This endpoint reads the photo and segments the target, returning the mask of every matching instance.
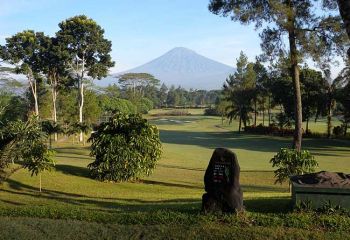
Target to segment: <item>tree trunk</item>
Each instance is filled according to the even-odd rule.
[[[35,115],[38,116],[39,116],[39,113],[38,100],[36,92],[34,96],[35,106]]]
[[[53,107],[53,111],[52,116],[53,114],[53,120],[56,125],[57,123],[57,112],[56,103],[57,97],[57,93],[55,89],[52,89],[52,95]],[[57,133],[54,133],[54,140],[56,143],[57,139]]]
[[[331,136],[332,125],[331,120],[332,122],[332,116],[331,105],[330,103],[328,107],[327,120],[327,138],[330,138]]]
[[[239,118],[239,130],[238,128],[239,131],[237,132],[241,133],[241,124],[242,120],[240,115]]]
[[[337,0],[339,8],[339,11],[344,23],[345,27],[347,33],[349,38],[350,38],[350,1],[348,0]],[[348,50],[348,55],[350,59],[350,47]]]
[[[83,114],[84,98],[84,85],[82,81],[83,81],[81,78],[80,89],[80,93],[79,110],[79,123],[83,124]],[[83,140],[83,133],[84,132],[80,131],[79,141],[82,142]]]
[[[42,192],[42,177],[40,172],[39,175],[39,191]]]
[[[34,100],[34,107],[35,115],[38,116],[39,116],[38,98],[37,93],[37,85],[36,80],[33,76],[32,70],[30,68],[29,71],[26,76],[28,76],[27,77],[31,90]]]
[[[302,138],[302,104],[301,100],[300,81],[298,61],[298,53],[296,43],[296,35],[294,25],[295,27],[295,21],[294,16],[293,16],[288,19],[292,27],[290,27],[289,31],[289,35],[290,57],[291,63],[292,75],[294,90],[295,113],[295,127],[293,143],[293,148],[299,151],[301,150]]]
[[[82,59],[81,74],[82,75],[78,76],[79,78],[79,88],[80,86],[79,93],[80,97],[79,98],[79,123],[82,124],[83,122],[83,115],[84,97],[84,85],[83,80],[84,82],[85,64],[85,58],[83,55]],[[83,133],[84,132],[80,131],[79,142],[83,142]],[[85,55],[85,52],[84,53]]]
[[[270,95],[268,95],[268,124],[270,127],[271,123],[271,102]]]
[[[255,97],[254,102],[254,126],[258,125],[257,124],[257,100]]]
[[[263,113],[262,111],[263,116],[263,120],[262,123],[264,127],[265,125],[265,108],[263,108]]]
[[[344,123],[344,135],[346,138],[348,126],[348,123]]]
[[[56,105],[57,97],[57,80],[55,79],[51,82],[52,86],[52,105],[53,103],[52,107],[53,107],[52,115],[54,123],[57,124],[57,109]],[[56,143],[57,139],[57,133],[54,133],[54,140]]]

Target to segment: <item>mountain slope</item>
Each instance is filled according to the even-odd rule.
[[[234,68],[218,62],[198,54],[190,49],[178,47],[169,51],[163,55],[145,64],[125,72],[131,72],[135,73],[140,72],[145,72],[153,75],[168,86],[173,85],[177,86],[180,85],[188,89],[190,88],[197,89],[220,89],[227,76],[234,72]]]

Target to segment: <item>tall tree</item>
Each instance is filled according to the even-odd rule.
[[[209,10],[215,14],[225,16],[230,16],[232,20],[241,22],[243,24],[255,23],[256,28],[264,28],[260,36],[262,40],[261,46],[264,52],[266,57],[274,57],[278,55],[282,52],[288,52],[290,60],[290,69],[293,81],[295,108],[295,131],[293,143],[294,148],[300,151],[302,139],[302,111],[301,96],[299,74],[299,65],[303,56],[307,56],[311,57],[315,60],[320,60],[321,57],[329,56],[336,50],[345,48],[341,44],[336,45],[344,40],[344,34],[341,30],[339,17],[331,15],[326,16],[316,14],[317,2],[310,0],[273,0],[269,1],[263,0],[211,0],[209,6]],[[285,48],[285,37],[287,37],[289,48]],[[325,8],[332,10],[330,6],[324,5]]]
[[[17,72],[25,75],[28,81],[29,87],[31,91],[34,102],[34,111],[37,116],[39,115],[38,95],[39,89],[39,81],[42,80],[41,75],[43,68],[43,62],[41,56],[44,49],[44,44],[49,38],[41,32],[35,32],[31,30],[27,30],[18,33],[11,37],[6,39],[6,45],[2,49],[2,58],[12,64],[16,65]]]
[[[61,46],[57,38],[53,37],[54,38],[47,38],[44,44],[44,50],[41,57],[43,62],[44,73],[46,74],[47,82],[50,87],[52,103],[52,119],[56,125],[58,120],[57,115],[57,98],[59,93],[59,89],[61,89],[67,85],[67,87],[69,82],[68,79],[68,68],[67,64],[69,59],[69,52],[64,50]],[[57,132],[54,136],[55,141],[57,141]]]
[[[127,73],[117,77],[118,79],[119,84],[125,89],[131,89],[132,91],[132,97],[136,99],[138,93],[140,97],[144,97],[144,91],[147,86],[158,86],[159,84],[159,80],[154,77],[153,75],[146,73]]]
[[[69,60],[68,64],[70,68],[73,79],[78,86],[79,96],[78,102],[79,104],[79,122],[83,124],[84,93],[84,86],[86,78],[99,79],[107,76],[109,68],[114,66],[114,62],[111,60],[111,56],[110,54],[112,45],[110,41],[104,38],[104,30],[93,20],[83,15],[79,15],[68,19],[59,24],[60,30],[55,34],[63,49],[69,52]],[[81,131],[80,136],[80,141],[83,141],[83,134]]]
[[[253,68],[254,64],[249,63],[246,55],[242,52],[241,52],[236,64],[236,72],[228,77],[225,82],[223,88],[223,94],[226,100],[230,102],[230,106],[227,108],[227,112],[230,122],[234,119],[239,118],[239,128],[238,130],[240,134],[242,122],[245,128],[250,119],[249,113],[254,109],[251,106],[253,99],[254,99],[256,75]]]
[[[166,103],[166,102],[168,90],[167,86],[163,83],[160,88],[159,90],[158,99],[159,97],[160,107],[162,107],[167,104]]]
[[[350,40],[350,1],[348,0],[337,0],[337,1],[339,8],[340,14],[343,20],[347,34]],[[350,60],[350,47],[348,50],[348,56]]]
[[[256,106],[258,103],[258,107],[263,113],[263,124],[264,126],[265,118],[265,112],[266,106],[265,108],[266,101],[269,95],[268,88],[269,81],[268,77],[268,73],[264,65],[263,65],[258,59],[254,64],[253,68],[256,76],[255,93],[254,101],[255,103],[255,120],[256,118],[256,113],[257,111]],[[255,121],[255,126],[256,124],[256,119]]]
[[[318,117],[318,112],[323,111],[319,109],[321,101],[323,101],[324,93],[326,92],[326,88],[327,84],[325,80],[322,75],[322,72],[311,69],[306,66],[301,71],[300,77],[301,83],[302,96],[303,108],[303,115],[306,122],[306,133],[310,132],[309,131],[309,121],[312,116]]]

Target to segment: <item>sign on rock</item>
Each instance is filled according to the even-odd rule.
[[[239,179],[240,169],[236,155],[230,150],[223,148],[216,148],[214,151],[204,176],[205,189],[206,193],[202,196],[202,210],[204,213],[213,212],[221,212],[230,213],[243,210],[243,194],[240,186]]]

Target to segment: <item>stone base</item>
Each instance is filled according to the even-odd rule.
[[[339,207],[350,209],[350,189],[338,188],[314,188],[306,186],[301,186],[296,184],[292,184],[292,198],[294,206],[302,202],[309,203],[311,207],[315,209],[324,207],[325,205],[330,204],[333,206],[341,206]]]
[[[239,209],[237,209],[230,207],[228,203],[227,203],[222,199],[218,199],[218,198],[207,193],[204,193],[202,197],[202,212],[206,214],[207,213],[232,213],[243,210],[243,208]]]

